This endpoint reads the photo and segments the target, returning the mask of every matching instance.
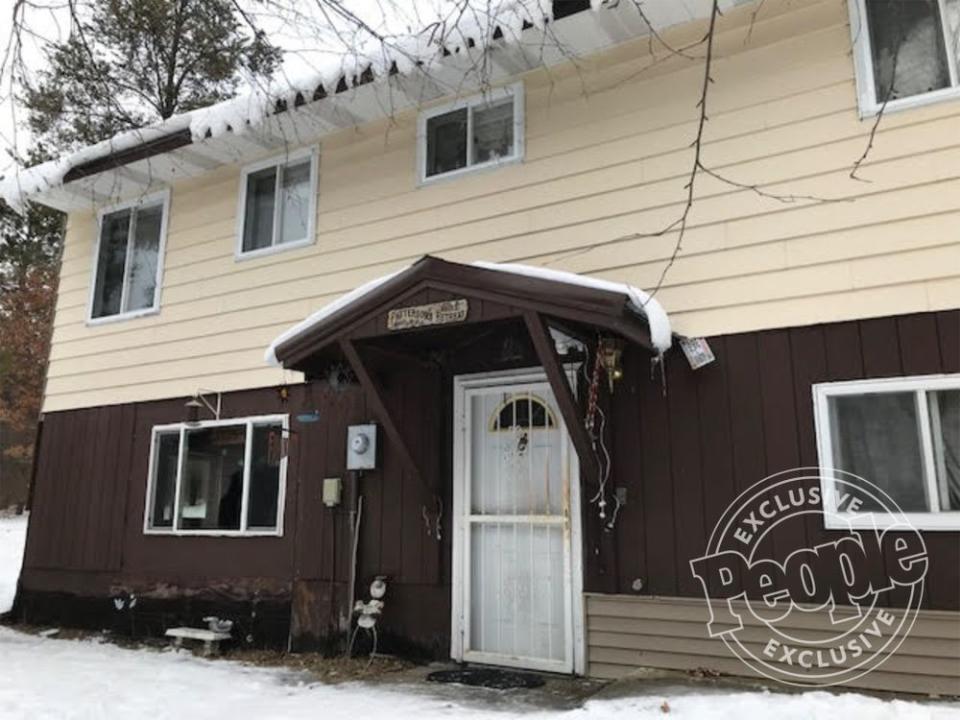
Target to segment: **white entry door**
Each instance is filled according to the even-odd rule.
[[[577,459],[551,389],[542,372],[516,373],[458,377],[455,382],[454,579],[452,654],[458,660],[561,672],[582,672],[581,645],[581,576],[579,542],[579,508]]]

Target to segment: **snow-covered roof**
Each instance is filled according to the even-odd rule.
[[[478,268],[621,294],[625,296],[630,308],[645,318],[649,328],[651,343],[658,352],[663,353],[672,346],[672,331],[669,316],[659,302],[645,291],[630,285],[549,268],[518,264],[477,261],[469,264]],[[341,296],[316,311],[303,320],[277,336],[268,347],[265,353],[265,361],[272,366],[282,366],[276,353],[279,347],[309,333],[337,313],[362,299],[392,279],[404,273],[414,266],[408,265],[396,271],[370,281]]]
[[[484,83],[499,82],[536,67],[555,65],[649,33],[648,19],[656,30],[708,15],[711,0],[645,0],[642,17],[633,2],[591,0],[591,9],[553,22],[551,0],[483,0],[474,12],[458,13],[456,24],[440,33],[424,31],[391,34],[387,43],[373,38],[347,53],[331,53],[328,59],[294,73],[286,71],[273,81],[206,108],[180,114],[146,128],[123,133],[52,162],[20,170],[0,180],[0,197],[17,209],[30,199],[62,210],[81,209],[142,193],[181,178],[201,174],[223,165],[315,141],[327,133],[369,122],[441,97],[476,92]],[[65,184],[63,179],[71,169],[139,147],[148,142],[188,130],[192,142],[157,155],[124,162],[122,167],[109,167]],[[475,61],[484,51],[490,54],[481,74]],[[725,7],[745,0],[721,0]]]

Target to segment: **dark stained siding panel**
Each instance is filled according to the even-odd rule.
[[[679,363],[670,363],[667,367],[667,386],[672,397],[668,407],[670,442],[672,464],[674,523],[674,542],[677,552],[677,592],[681,595],[693,594],[701,590],[699,582],[681,566],[682,558],[693,558],[703,553],[707,543],[704,525],[703,500],[703,480],[700,463],[699,415],[684,410],[698,407],[697,391],[695,377]]]
[[[960,311],[946,312],[848,322],[709,338],[718,361],[697,371],[690,371],[683,356],[674,350],[667,356],[668,378],[666,399],[658,376],[652,378],[645,363],[630,364],[627,354],[627,377],[614,397],[612,429],[615,485],[637,483],[641,503],[628,504],[621,514],[616,532],[618,568],[609,568],[594,551],[600,531],[590,516],[596,509],[585,505],[585,587],[588,591],[634,593],[633,582],[638,577],[645,581],[641,594],[697,594],[700,588],[690,583],[689,559],[705,552],[706,541],[697,549],[685,529],[695,527],[701,507],[704,532],[708,534],[731,500],[748,486],[779,470],[819,464],[812,398],[813,383],[906,375],[960,372]],[[928,532],[924,534],[932,557],[925,606],[940,609],[960,609],[960,532]],[[831,538],[821,520],[812,515],[803,529],[808,542],[823,542]],[[801,539],[796,529],[793,534],[775,533],[772,541],[777,549],[789,547]],[[887,600],[895,605],[903,603],[905,596],[899,591]],[[618,579],[612,584],[604,572],[616,570]],[[697,428],[698,441],[693,443],[690,428]],[[691,392],[687,383],[692,375],[696,392]],[[691,463],[702,469],[697,474],[690,471]]]
[[[674,544],[675,519],[672,486],[672,455],[670,441],[668,396],[664,397],[657,383],[650,381],[640,396],[640,410],[643,421],[641,428],[640,443],[642,458],[643,497],[647,576],[645,580],[645,592],[660,595],[677,595],[677,559]],[[614,462],[623,461],[618,459],[614,449]]]
[[[736,497],[737,490],[734,472],[730,420],[729,399],[727,393],[727,367],[726,338],[716,338],[710,342],[717,361],[696,373],[699,383],[697,412],[700,418],[701,438],[701,461],[703,484],[704,524],[708,536],[719,520],[731,498]],[[710,591],[719,594],[719,587],[713,586]],[[680,572],[690,572],[687,568],[681,567]],[[706,551],[705,544],[698,556]],[[739,584],[739,569],[735,579]]]
[[[960,312],[942,312],[936,314],[941,358],[944,372],[951,373],[960,372]]]
[[[765,439],[766,476],[800,466],[797,429],[794,423],[784,422],[784,418],[795,418],[797,412],[793,381],[793,366],[789,331],[778,330],[760,333],[758,339],[760,393]],[[785,523],[777,526],[771,532],[774,557],[785,558],[794,550],[807,544],[807,535],[801,523]]]
[[[643,448],[637,447],[635,455],[631,462],[612,462],[610,483],[613,487],[626,489],[626,506],[621,508],[611,544],[616,552],[614,565],[604,578],[597,572],[590,573],[591,563],[587,563],[588,574],[584,578],[585,587],[604,587],[603,579],[611,589],[607,592],[615,592],[617,587],[617,571],[628,585],[636,578],[647,578],[647,569],[644,536],[645,532],[642,458]],[[610,411],[610,431],[613,449],[637,445],[636,438],[641,435],[642,419],[639,400],[638,384],[645,369],[641,364],[647,359],[631,347],[624,354],[624,377],[617,391],[625,400],[614,404]],[[588,503],[596,491],[596,486],[588,486],[581,489],[581,501],[585,509],[585,528],[599,523],[596,506]],[[601,531],[595,528],[593,533],[584,533],[588,538]],[[592,545],[587,546],[583,557],[587,557]],[[582,396],[588,392],[585,387]]]

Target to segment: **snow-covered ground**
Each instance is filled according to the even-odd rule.
[[[27,520],[27,515],[15,516],[0,515],[0,614],[8,611],[12,605],[16,589],[16,585],[20,570],[26,534]]]
[[[103,718],[150,718],[154,720],[269,720],[390,718],[394,720],[444,718],[463,720],[501,720],[520,714],[531,720],[627,720],[665,717],[716,720],[777,716],[778,720],[810,720],[844,718],[863,720],[933,720],[960,719],[960,705],[883,700],[851,693],[775,694],[751,691],[706,691],[697,688],[660,686],[628,697],[591,700],[574,710],[531,710],[502,692],[477,690],[444,692],[425,685],[371,686],[356,682],[334,686],[310,682],[308,676],[291,671],[253,667],[225,661],[202,660],[184,652],[126,649],[94,640],[61,640],[22,633],[0,626],[0,717],[4,720],[93,720]],[[0,518],[0,589],[5,599],[19,572],[25,526],[24,519]]]

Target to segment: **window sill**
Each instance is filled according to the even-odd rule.
[[[882,103],[876,103],[869,105],[860,105],[860,120],[875,118],[883,110],[884,115],[926,106],[942,102],[960,99],[960,87],[950,87],[939,90],[890,101],[884,109]]]
[[[239,251],[235,253],[235,261],[242,261],[251,260],[283,252],[290,251],[314,245],[315,243],[311,237],[306,239],[275,245],[268,247],[245,252]]]
[[[422,187],[476,173],[480,173],[511,165],[520,163],[523,159],[522,155],[518,154],[509,157],[461,168],[444,173],[430,176],[421,176],[418,182],[418,186]]]
[[[901,516],[866,514],[851,515],[840,513],[833,516],[824,515],[824,528],[828,530],[845,530],[854,529],[883,530],[894,527],[903,527],[904,521],[910,525],[905,530],[913,529],[921,531],[960,531],[960,511],[932,512],[913,512],[905,513]]]
[[[160,306],[156,306],[150,308],[107,316],[92,318],[88,317],[86,321],[86,326],[94,326],[126,321],[149,316],[159,314],[160,310]]]
[[[261,531],[255,530],[240,531],[228,530],[177,530],[155,529],[144,529],[144,535],[151,536],[180,537],[233,537],[237,538],[262,537],[283,537],[282,530],[265,530]]]

